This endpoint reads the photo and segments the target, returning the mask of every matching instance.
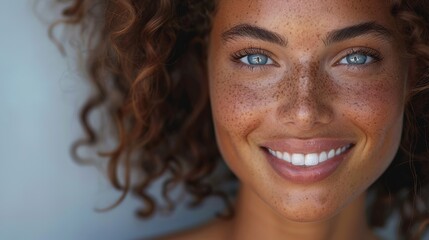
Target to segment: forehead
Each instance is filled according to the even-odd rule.
[[[278,29],[282,30],[294,27],[298,27],[302,29],[312,28],[327,29],[337,28],[362,22],[367,22],[372,21],[389,26],[394,26],[394,20],[390,13],[391,7],[391,0],[218,0],[218,10],[213,21],[215,25],[220,25],[224,28],[228,28],[240,23],[249,23],[267,27],[274,30]]]

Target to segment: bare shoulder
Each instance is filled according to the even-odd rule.
[[[229,226],[231,221],[225,220],[214,220],[202,226],[187,230],[159,238],[155,240],[202,240],[200,239],[209,240],[214,240],[225,239],[228,233]]]

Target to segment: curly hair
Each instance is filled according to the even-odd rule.
[[[82,37],[87,37],[89,52],[87,59],[89,78],[97,93],[87,100],[80,113],[80,119],[87,136],[75,142],[72,151],[75,160],[82,160],[77,154],[78,147],[85,145],[95,146],[100,140],[101,133],[90,124],[90,113],[101,108],[106,108],[114,128],[117,145],[112,151],[101,153],[108,161],[108,176],[112,185],[123,192],[115,207],[131,191],[143,201],[143,207],[136,212],[141,217],[150,217],[159,209],[158,202],[148,192],[149,185],[160,179],[163,184],[161,190],[164,201],[172,208],[176,205],[169,194],[180,183],[192,198],[192,205],[197,205],[210,196],[219,196],[225,203],[230,214],[232,210],[229,195],[216,184],[211,183],[210,178],[221,161],[221,157],[216,145],[208,95],[206,64],[208,38],[211,28],[211,20],[216,8],[215,0],[161,0],[157,1],[147,0],[136,1],[126,0],[99,1],[95,0],[72,0],[64,7],[62,23],[68,25],[79,25]],[[370,188],[374,198],[369,207],[370,211],[369,222],[371,227],[384,226],[387,220],[395,211],[400,213],[400,225],[397,233],[407,239],[420,239],[429,222],[428,202],[429,198],[429,183],[426,174],[429,170],[428,126],[429,98],[429,2],[424,0],[392,0],[391,14],[395,17],[398,28],[404,36],[408,55],[416,64],[416,81],[408,96],[401,145],[395,158],[387,170]],[[136,184],[131,183],[131,173],[141,176]],[[123,177],[119,172],[123,168]]]

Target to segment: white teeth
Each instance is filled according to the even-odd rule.
[[[351,144],[336,149],[332,149],[328,151],[323,151],[319,153],[311,153],[307,154],[297,153],[293,153],[293,154],[286,152],[275,151],[271,149],[268,149],[269,153],[274,156],[285,161],[289,162],[294,165],[297,166],[314,166],[318,164],[328,160],[343,153],[350,148]]]
[[[314,153],[310,153],[312,154],[306,154],[305,157],[305,165],[308,166],[314,166],[318,164],[319,160],[318,154]]]
[[[331,149],[328,154],[328,159],[329,159],[335,156],[335,150],[333,149]]]
[[[328,158],[328,156],[326,152],[321,152],[319,156],[319,162],[323,162],[327,160]]]
[[[304,154],[296,153],[294,154],[292,154],[291,158],[291,162],[292,164],[297,166],[301,166],[305,164],[305,161]]]
[[[291,162],[291,157],[289,153],[285,152],[283,154],[283,160],[288,161],[286,162]]]
[[[279,151],[276,151],[276,157],[280,159],[283,159],[283,153]]]
[[[335,151],[335,155],[337,155],[341,154],[341,148],[339,148]]]

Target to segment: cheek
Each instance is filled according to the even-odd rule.
[[[341,114],[351,120],[355,125],[359,127],[364,134],[370,136],[382,136],[388,134],[395,129],[398,130],[398,123],[402,123],[402,119],[405,95],[404,80],[398,77],[399,75],[390,74],[388,75],[380,76],[376,79],[371,79],[368,81],[359,81],[342,85],[337,94],[338,98],[337,102],[342,105],[343,112]]]
[[[226,129],[230,133],[238,135],[245,136],[260,124],[260,114],[266,112],[272,102],[272,87],[263,84],[255,83],[255,79],[243,80],[244,79],[237,80],[240,76],[230,72],[217,71],[217,74],[211,77],[210,82],[210,95],[214,121],[217,126]]]
[[[356,147],[359,153],[358,160],[348,165],[350,172],[354,169],[362,169],[365,174],[358,174],[353,185],[357,186],[361,186],[363,182],[371,183],[383,173],[393,159],[398,149],[401,137],[405,96],[405,81],[397,75],[389,74],[370,81],[355,82],[354,84],[342,85],[345,86],[338,91],[338,100],[342,105],[342,115],[352,126],[359,135],[360,141]]]

